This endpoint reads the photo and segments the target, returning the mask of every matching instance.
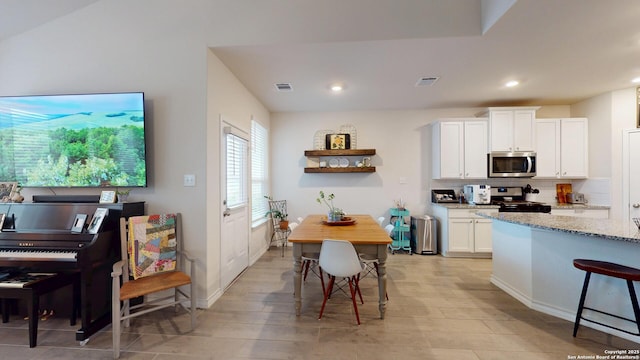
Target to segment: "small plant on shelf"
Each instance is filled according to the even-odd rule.
[[[118,189],[116,190],[117,198],[118,202],[121,203],[127,202],[128,198],[130,194],[131,189]]]

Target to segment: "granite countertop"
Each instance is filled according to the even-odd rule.
[[[500,207],[497,205],[492,205],[488,204],[484,205],[476,205],[465,203],[432,203],[432,205],[437,206],[441,206],[450,209],[497,209]],[[610,206],[604,205],[577,204],[572,204],[546,203],[544,204],[550,205],[552,209],[583,209],[587,210],[592,209],[610,209]]]
[[[630,231],[630,226],[625,225],[622,221],[608,219],[586,218],[538,213],[478,213],[478,215],[488,218],[541,229],[552,230],[569,233],[590,236],[600,236],[608,239],[632,242],[640,244],[640,231],[636,229]]]
[[[499,205],[492,205],[488,204],[484,205],[477,205],[465,203],[432,203],[432,205],[436,206],[440,206],[444,207],[448,209],[499,209]]]

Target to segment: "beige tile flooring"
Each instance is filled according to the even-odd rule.
[[[344,295],[336,294],[329,301],[322,320],[317,319],[322,297],[319,280],[310,276],[303,288],[303,314],[295,317],[293,298],[291,247],[284,256],[273,248],[244,273],[210,309],[199,311],[197,329],[189,333],[188,316],[167,311],[159,315],[146,315],[135,320],[123,335],[123,359],[413,359],[507,360],[568,359],[570,355],[584,356],[603,355],[606,349],[640,349],[640,344],[581,327],[577,338],[572,337],[573,324],[529,309],[488,282],[492,261],[484,259],[461,259],[401,254],[390,255],[388,260],[389,300],[386,319],[382,320],[378,317],[376,280],[372,277],[365,277],[361,283],[365,304],[359,306],[362,324],[357,326],[350,302]],[[26,321],[15,315],[8,324],[0,324],[0,359],[108,359],[112,358],[110,326],[93,336],[85,346],[80,346],[74,336],[75,328],[69,326],[67,319],[56,317],[40,323],[38,346],[29,349]]]

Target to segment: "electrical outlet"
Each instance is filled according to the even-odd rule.
[[[196,176],[193,174],[185,174],[184,177],[184,184],[182,184],[186,187],[194,187],[196,184]]]

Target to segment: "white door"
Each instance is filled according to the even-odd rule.
[[[640,184],[640,129],[625,131],[623,141],[623,212],[624,219],[629,222],[629,228],[632,234],[638,229],[632,219],[635,218],[640,218],[640,186],[637,185]]]
[[[221,223],[221,286],[223,290],[230,285],[236,277],[242,273],[249,265],[249,228],[248,211],[249,185],[248,176],[249,172],[248,161],[248,135],[233,126],[221,118],[222,131],[221,168],[221,212],[222,216]]]

